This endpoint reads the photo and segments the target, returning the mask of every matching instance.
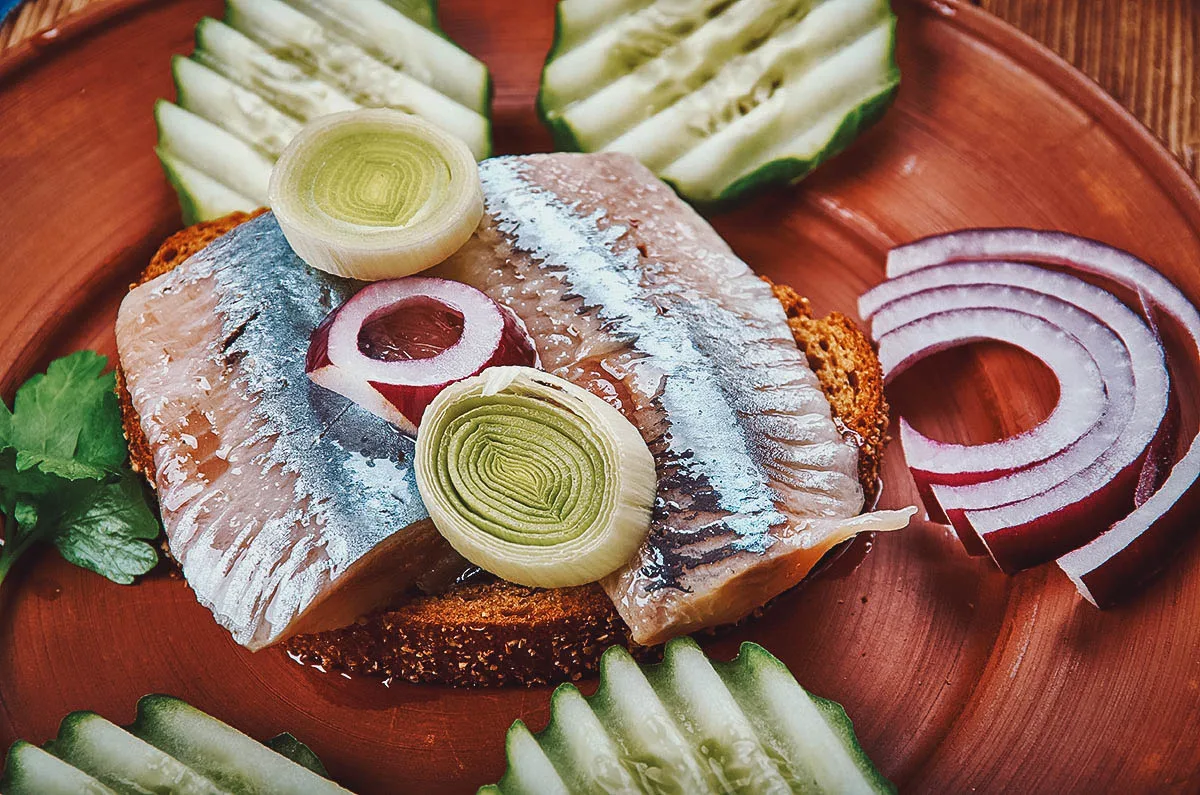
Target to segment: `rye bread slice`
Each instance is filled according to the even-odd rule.
[[[329,669],[422,682],[465,686],[526,685],[578,679],[595,672],[602,650],[616,643],[633,647],[636,654],[653,655],[653,650],[636,647],[609,599],[597,584],[544,591],[501,581],[464,584],[442,594],[415,596],[392,610],[364,617],[347,628],[291,638],[282,645],[293,654]],[[859,476],[869,506],[877,494],[888,420],[881,367],[868,337],[847,317],[837,312],[821,318],[813,317],[808,301],[786,285],[773,285],[774,294],[784,307],[796,343],[804,352],[830,402],[835,419],[859,441]],[[237,213],[184,229],[164,241],[137,284],[156,278],[238,225],[260,213]],[[132,468],[154,483],[154,460],[118,368],[117,385]]]

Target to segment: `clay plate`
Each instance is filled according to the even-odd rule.
[[[1104,615],[1083,603],[1056,567],[1046,567],[1009,578],[965,554],[941,527],[919,523],[906,532],[879,537],[856,571],[844,565],[782,599],[763,618],[709,644],[715,655],[730,656],[743,638],[757,640],[782,658],[808,688],[845,704],[866,749],[891,779],[908,791],[1195,791],[1200,785],[1200,548],[1194,543],[1139,600]],[[810,295],[817,311],[852,310],[857,294],[882,278],[882,253],[894,242],[967,225],[1032,225],[1094,236],[1148,257],[1194,297],[1200,296],[1200,193],[1166,153],[1102,91],[1036,44],[976,9],[954,3],[896,0],[904,85],[886,121],[798,189],[765,197],[714,222],[751,266]],[[360,792],[464,792],[500,776],[504,730],[519,716],[538,729],[545,720],[549,689],[476,691],[348,679],[307,669],[272,650],[253,655],[234,645],[181,581],[157,574],[133,587],[118,587],[44,552],[34,556],[0,596],[0,747],[21,736],[41,743],[71,709],[93,709],[118,722],[129,721],[138,696],[155,691],[176,694],[261,738],[288,728],[314,747],[340,782]],[[162,238],[180,225],[177,206],[153,156],[152,100],[172,94],[167,57],[190,51],[192,25],[204,14],[220,15],[217,0],[104,1],[0,62],[0,383],[4,396],[51,357],[85,346],[113,354],[112,322],[124,288]],[[940,356],[899,383],[892,397],[922,428],[945,438],[983,441],[1027,426],[1045,414],[1056,395],[1040,366],[1007,350],[977,349]],[[444,26],[459,43],[488,62],[496,80],[496,137],[499,152],[544,151],[550,142],[536,120],[531,100],[553,27],[551,0],[516,3],[446,0]],[[898,506],[916,499],[897,448],[887,461],[885,506]],[[1195,384],[1183,383],[1188,428],[1194,428]]]

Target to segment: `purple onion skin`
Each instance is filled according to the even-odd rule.
[[[1200,511],[1200,489],[1194,484],[1167,512],[1135,538],[1130,544],[1081,578],[1099,608],[1111,608],[1139,594],[1147,584],[1180,555],[1180,547],[1195,535]],[[1169,474],[1175,460],[1174,449],[1180,423],[1180,411],[1176,393],[1172,392],[1167,414],[1159,433],[1151,445],[1136,484],[1134,502],[1139,506],[1155,493]]]
[[[1147,583],[1167,566],[1180,557],[1180,547],[1191,540],[1194,544],[1200,505],[1200,489],[1193,486],[1157,521],[1140,534],[1125,548],[1107,559],[1099,566],[1082,576],[1098,607],[1109,608],[1127,600],[1141,592]]]
[[[997,530],[983,537],[988,548],[1000,569],[1010,574],[1055,560],[1063,555],[1088,543],[1107,530],[1110,525],[1128,515],[1133,509],[1133,490],[1143,462],[1137,460],[1103,487],[1073,504],[1029,522]],[[965,516],[959,515],[959,519],[970,526]]]
[[[1176,392],[1172,391],[1169,396],[1167,412],[1158,432],[1149,447],[1136,487],[1134,497],[1134,505],[1139,507],[1151,497],[1162,485],[1170,473],[1175,460],[1174,449],[1180,426],[1180,408]]]
[[[328,354],[328,343],[329,331],[339,310],[336,309],[330,313],[312,333],[310,337],[310,343],[306,358],[305,372],[310,373],[331,364]]]
[[[492,366],[518,365],[534,367],[538,365],[538,355],[531,339],[516,316],[507,311],[502,311],[504,326],[499,343],[491,357],[473,372],[437,384],[426,386],[417,386],[369,381],[368,384],[415,426],[419,427],[425,409],[442,390],[451,384],[477,374]],[[310,373],[323,367],[332,366],[328,353],[328,341],[329,331],[338,310],[334,310],[310,336],[310,345],[306,359],[306,372]],[[435,366],[436,356],[427,360],[431,367]]]
[[[988,550],[965,516],[963,511],[959,509],[952,509],[944,514],[946,518],[945,524],[949,524],[954,529],[967,553],[972,556],[982,556],[988,554]]]

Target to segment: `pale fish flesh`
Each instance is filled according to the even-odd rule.
[[[830,548],[858,532],[905,527],[915,509],[863,513],[863,492],[857,477],[857,448],[844,438],[831,418],[830,405],[790,332],[780,303],[709,225],[642,165],[624,155],[553,154],[491,159],[480,166],[487,212],[473,240],[434,273],[474,285],[516,312],[530,329],[544,367],[612,401],[638,427],[656,459],[659,481],[651,531],[635,560],[602,583],[638,642],[654,643],[704,627],[737,621],[801,580]]]
[[[322,319],[362,286],[312,270],[293,254],[272,215],[265,215],[234,230],[170,272],[133,290],[122,303],[116,329],[120,359],[133,404],[155,456],[157,489],[170,550],[198,598],[239,643],[256,650],[294,634],[341,627],[390,600],[437,567],[462,563],[434,529],[417,492],[412,465],[414,443],[387,423],[337,395],[312,385],[304,372],[309,336]]]

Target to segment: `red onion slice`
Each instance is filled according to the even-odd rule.
[[[886,304],[874,317],[873,331],[883,335],[898,326],[936,312],[989,307],[1029,313],[1044,318],[1080,342],[1099,368],[1109,404],[1097,423],[1075,442],[1044,461],[1006,475],[959,486],[934,484],[923,478],[924,493],[937,507],[937,511],[926,505],[931,514],[939,512],[952,524],[970,554],[995,554],[977,534],[965,510],[992,507],[1031,497],[1092,464],[1111,446],[1128,423],[1133,410],[1134,376],[1128,351],[1117,336],[1092,315],[1050,296],[1010,286],[990,285],[956,285],[922,291]],[[909,427],[903,424],[901,434],[905,451],[918,442],[909,437]],[[996,561],[1004,570],[1014,565],[1002,558]],[[1045,555],[1036,544],[1031,544],[1035,555]],[[1053,559],[1058,553],[1043,557],[1039,562]]]
[[[1062,265],[1111,280],[1139,293],[1143,298],[1178,324],[1190,339],[1200,361],[1200,314],[1190,300],[1168,279],[1151,266],[1131,254],[1099,242],[1062,233],[1020,229],[980,229],[927,238],[893,250],[888,257],[888,276],[897,276],[949,261],[976,260],[1015,260]],[[1193,486],[1200,473],[1200,438],[1195,436],[1158,491],[1090,543],[1059,558],[1059,564],[1085,598],[1097,606],[1111,605],[1162,567],[1181,538],[1192,533],[1187,520],[1196,500]]]
[[[412,277],[371,283],[331,314],[312,334],[305,367],[312,382],[340,394],[409,433],[415,433],[426,407],[443,388],[492,366],[509,365],[537,366],[538,358],[532,342],[518,318],[477,289],[461,283],[438,278]]]
[[[926,437],[901,418],[901,432],[907,461],[915,476],[927,483],[966,484],[988,479],[1040,462],[1070,446],[1097,425],[1107,400],[1099,369],[1085,347],[1076,339],[1042,317],[1006,309],[972,308],[927,315],[890,330],[879,338],[879,358],[888,381],[922,358],[939,351],[980,340],[995,340],[1017,346],[1046,363],[1062,385],[1057,406],[1042,423],[1026,432],[990,444],[966,445],[942,442]]]
[[[958,263],[927,268],[884,283],[864,296],[859,307],[873,315],[873,333],[880,334],[923,313],[975,306],[994,306],[1031,311],[1049,318],[1082,341],[1100,367],[1111,405],[1095,428],[1077,443],[1041,463],[1000,478],[964,486],[924,485],[924,490],[963,539],[972,555],[990,551],[1000,567],[1009,571],[1045,562],[1094,538],[1098,529],[1130,511],[1128,471],[1150,447],[1166,410],[1169,376],[1157,337],[1140,317],[1108,292],[1072,276],[1028,265],[1011,263]],[[973,528],[996,522],[995,514],[978,515],[972,512],[1014,503],[1043,493],[1059,483],[1071,485],[1057,490],[1057,511],[1077,503],[1086,509],[1088,520],[1064,527],[1062,519],[1034,523],[1040,534],[1025,527],[1029,520],[980,541]],[[1004,509],[1010,520],[1021,511],[1018,505]]]

